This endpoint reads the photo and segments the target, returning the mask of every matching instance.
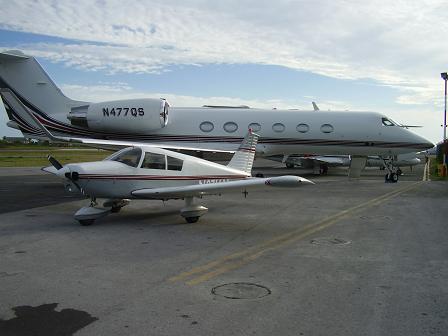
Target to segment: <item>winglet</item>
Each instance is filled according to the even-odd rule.
[[[227,166],[231,168],[243,171],[249,175],[251,174],[253,163],[255,156],[256,148],[259,136],[259,135],[253,132],[252,129],[249,129],[247,134],[236,152]]]

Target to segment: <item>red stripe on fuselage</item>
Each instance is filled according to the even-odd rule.
[[[148,175],[117,175],[95,174],[80,174],[78,179],[98,179],[129,180],[189,180],[209,180],[232,179],[243,179],[249,177],[245,175],[237,175],[205,176],[207,175],[201,176],[170,176]]]

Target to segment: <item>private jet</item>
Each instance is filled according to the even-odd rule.
[[[120,100],[95,103],[73,100],[65,96],[34,58],[19,51],[9,50],[0,53],[0,94],[9,118],[8,126],[18,129],[28,138],[47,139],[46,135],[29,115],[28,110],[57,137],[81,138],[93,144],[106,140],[116,142],[116,149],[131,143],[135,145],[155,144],[168,150],[182,147],[202,151],[235,151],[249,128],[261,136],[255,152],[263,156],[309,153],[320,155],[350,155],[350,176],[358,177],[368,155],[376,155],[385,160],[399,154],[424,150],[433,147],[432,143],[396,123],[386,116],[376,112],[314,111],[252,109],[246,106],[207,106],[196,108],[171,108],[166,100],[153,98]],[[385,163],[390,174],[396,174],[396,168],[391,164]]]

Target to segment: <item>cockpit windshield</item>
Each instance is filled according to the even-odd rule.
[[[385,117],[383,117],[382,120],[382,124],[385,126],[397,126],[397,123],[396,123],[392,120]]]
[[[140,159],[142,155],[142,150],[139,148],[129,148],[116,153],[108,158],[109,160],[114,161],[120,162],[129,166],[136,168],[138,165],[140,161]]]

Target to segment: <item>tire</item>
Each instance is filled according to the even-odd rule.
[[[392,173],[390,177],[390,182],[393,183],[397,183],[398,181],[398,174],[396,173]]]
[[[290,169],[294,168],[294,164],[290,163],[286,163],[286,168]]]
[[[92,223],[93,225],[94,219],[86,219],[84,220],[79,220],[79,223],[83,226],[90,226]]]
[[[122,207],[112,207],[110,211],[112,213],[116,213],[120,212]]]
[[[185,220],[189,223],[195,223],[199,220],[199,216],[194,216],[196,217],[186,217]]]
[[[264,178],[264,175],[261,173],[257,173],[256,172],[255,177],[260,178]]]
[[[398,169],[397,172],[397,173],[400,177],[403,173],[401,169]]]

